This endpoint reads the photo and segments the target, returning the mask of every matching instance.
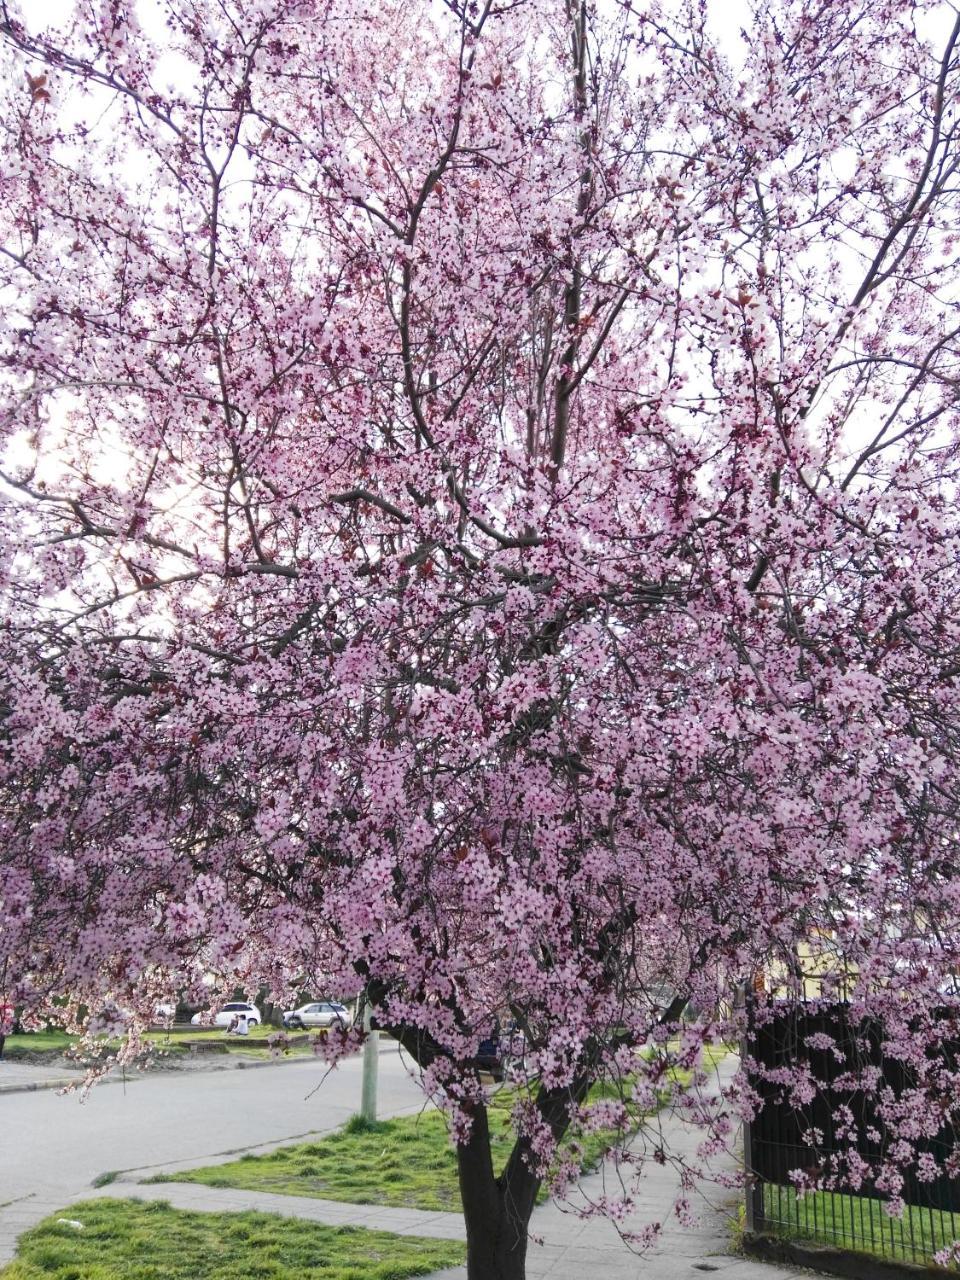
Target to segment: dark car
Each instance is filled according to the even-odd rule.
[[[495,1025],[492,1034],[480,1042],[475,1060],[478,1070],[490,1074],[496,1082],[500,1082],[513,1066],[523,1068],[526,1048],[526,1041],[523,1031],[518,1028],[515,1023],[509,1023],[505,1028]]]

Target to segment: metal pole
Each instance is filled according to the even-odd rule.
[[[365,1033],[362,1069],[361,1118],[371,1124],[376,1122],[377,1114],[377,1082],[379,1051],[378,1046],[379,1032],[371,1029],[372,1011],[370,1002],[364,999],[363,1026]]]

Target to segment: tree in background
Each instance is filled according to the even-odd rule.
[[[0,995],[36,1018],[67,997],[61,1016],[128,1030],[131,1053],[155,1001],[214,972],[224,983],[366,994],[449,1112],[457,1145],[472,1280],[523,1276],[527,1223],[541,1179],[571,1174],[556,1145],[569,1128],[626,1121],[676,1063],[695,1067],[735,984],[765,969],[788,1001],[802,993],[797,959],[811,938],[827,938],[858,1017],[883,1016],[891,1050],[912,1067],[925,1124],[956,1116],[960,1098],[929,1052],[954,1026],[944,983],[957,966],[958,523],[957,31],[934,4],[754,0],[738,37],[704,4],[518,0],[77,0],[58,26],[1,0],[3,166],[0,178],[3,678],[0,835]],[[496,1018],[516,1020],[528,1039],[512,1156],[495,1177],[477,1052]],[[590,1110],[589,1085],[619,1080],[624,1102]],[[887,1187],[915,1158],[905,1123]],[[678,1017],[698,1010],[676,1047]]]

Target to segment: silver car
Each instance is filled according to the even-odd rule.
[[[329,1028],[334,1025],[345,1029],[350,1023],[351,1017],[349,1010],[341,1003],[328,1001],[306,1003],[295,1010],[283,1012],[283,1027],[294,1029],[311,1028]]]

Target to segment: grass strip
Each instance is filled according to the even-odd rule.
[[[244,1156],[238,1161],[154,1177],[151,1182],[193,1182],[221,1188],[231,1188],[360,1203],[445,1211],[459,1211],[460,1204],[455,1157],[442,1113],[430,1110],[415,1117],[402,1117],[365,1125],[356,1118],[344,1129],[312,1143],[281,1148],[265,1156]],[[507,1137],[498,1132],[492,1135],[495,1150],[501,1142],[506,1148]]]
[[[456,1160],[444,1115],[431,1107],[415,1116],[399,1117],[369,1125],[356,1117],[343,1129],[314,1142],[281,1148],[264,1156],[246,1155],[230,1163],[197,1168],[151,1178],[149,1182],[193,1182],[212,1186],[387,1206],[456,1212],[461,1209]],[[509,1121],[517,1093],[506,1087],[493,1096],[488,1110],[494,1171],[500,1174],[515,1141]],[[592,1170],[623,1135],[611,1128],[576,1136],[576,1159],[582,1171]],[[615,1100],[620,1093],[613,1085],[600,1084],[591,1089],[589,1101]],[[546,1188],[541,1188],[540,1201],[549,1197]],[[639,1111],[635,1117],[634,1129],[643,1118]]]
[[[462,1243],[404,1236],[358,1228],[329,1226],[257,1212],[209,1213],[176,1210],[166,1203],[102,1199],[79,1203],[46,1219],[20,1238],[17,1258],[0,1271],[0,1280],[402,1280],[461,1263],[466,1252]]]

